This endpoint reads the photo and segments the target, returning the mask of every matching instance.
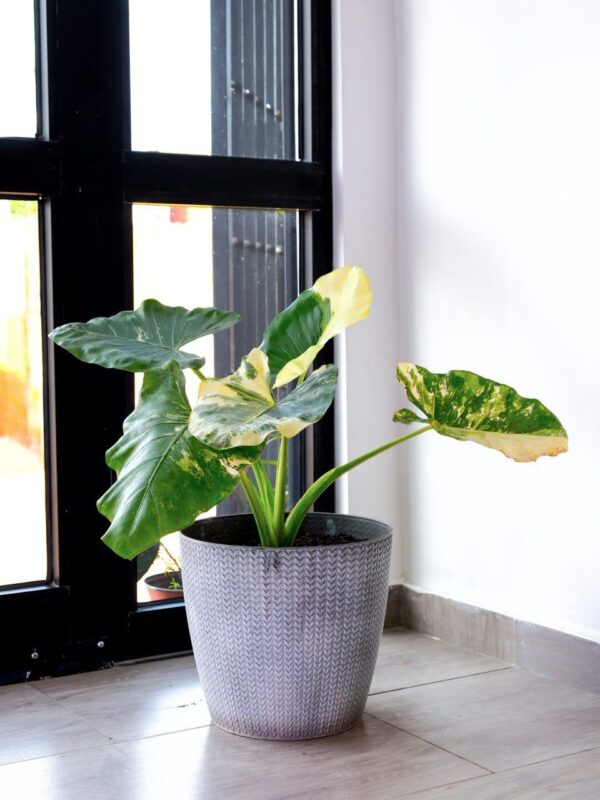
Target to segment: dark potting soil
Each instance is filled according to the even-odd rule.
[[[326,534],[307,531],[306,532],[300,531],[294,543],[294,547],[306,547],[349,543],[359,541],[358,539],[351,535],[339,532],[332,534]]]
[[[256,531],[226,531],[214,532],[206,531],[201,534],[195,533],[195,538],[209,542],[231,545],[254,546],[259,546],[260,542]],[[329,534],[301,530],[296,537],[293,547],[306,547],[335,545],[355,542],[360,540],[348,534],[340,532]]]

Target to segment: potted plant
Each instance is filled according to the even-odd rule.
[[[107,463],[119,477],[98,502],[98,508],[112,523],[102,539],[119,555],[131,559],[172,531],[182,530],[182,570],[188,620],[201,681],[214,722],[229,731],[262,738],[295,739],[329,735],[352,727],[361,717],[373,671],[384,618],[392,532],[385,523],[334,514],[310,514],[311,505],[337,478],[382,452],[429,431],[494,448],[517,461],[532,461],[542,455],[556,455],[567,450],[567,436],[557,417],[537,400],[524,398],[507,386],[465,371],[435,374],[416,364],[398,363],[396,375],[420,414],[406,408],[395,412],[394,421],[421,426],[319,476],[290,510],[286,509],[287,441],[323,416],[334,398],[338,369],[328,364],[311,372],[312,362],[325,343],[343,329],[367,317],[372,299],[368,280],[360,267],[343,267],[320,278],[267,326],[261,344],[244,357],[238,371],[224,378],[208,378],[202,373],[203,359],[182,349],[187,343],[235,324],[238,315],[217,309],[168,307],[148,299],[137,310],[62,326],[50,334],[55,342],[87,362],[145,373],[138,405],[125,421],[121,438],[107,453]],[[196,520],[199,515],[227,497],[239,483],[244,488],[252,514]],[[262,458],[264,447],[272,439],[280,443],[273,481]],[[198,379],[198,401],[192,409],[186,398],[184,370],[191,370]]]
[[[150,601],[156,601],[181,599],[183,595],[180,561],[170,552],[163,540],[147,549],[137,557],[137,580],[143,580]],[[151,574],[146,574],[158,561],[163,567],[162,571]]]

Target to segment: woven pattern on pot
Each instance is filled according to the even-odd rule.
[[[358,723],[363,712],[376,659],[385,611],[391,546],[391,535],[355,543],[320,547],[271,549],[211,544],[182,537],[183,576],[187,614],[201,683],[214,722],[227,730],[247,736],[276,739],[297,739],[323,736],[345,730]],[[366,520],[354,520],[352,535],[361,536],[361,524],[386,526]]]

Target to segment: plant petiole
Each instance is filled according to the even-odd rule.
[[[253,464],[253,471],[260,496],[261,501],[265,515],[271,526],[273,522],[274,502],[274,490],[263,462],[258,461]]]
[[[273,534],[276,546],[281,546],[284,536],[286,488],[287,484],[287,456],[288,446],[287,439],[283,436],[281,436],[279,453],[277,462],[275,488],[274,493],[273,518]]]
[[[249,476],[245,471],[240,474],[240,481],[244,490],[253,514],[256,523],[261,545],[264,547],[271,547],[276,546],[272,531],[272,526],[271,522],[265,515],[264,506],[257,490]]]
[[[325,473],[312,484],[291,510],[286,520],[282,546],[291,546],[300,527],[311,506],[326,489],[340,477],[359,465],[381,453],[432,429],[431,425],[426,426],[376,448],[344,464],[334,468]]]

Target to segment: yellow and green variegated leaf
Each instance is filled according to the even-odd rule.
[[[337,379],[337,368],[333,366],[323,367],[313,373],[308,379],[279,402],[275,401],[269,387],[269,373],[266,353],[255,348],[243,361],[237,372],[225,379],[204,381],[199,388],[198,402],[192,412],[189,427],[190,432],[208,446],[219,449],[258,446],[279,435],[290,439],[309,425],[319,420],[329,407],[334,397]]]
[[[233,392],[247,397],[250,401],[254,399],[272,406],[274,402],[270,385],[270,376],[268,362],[263,352],[255,347],[247,356],[243,357],[241,364],[237,371],[224,379],[207,381],[203,382],[200,386],[198,395],[199,399],[207,390],[208,385],[212,385],[211,391],[222,391],[226,397]]]
[[[482,377],[472,372],[457,370],[442,374],[435,374],[416,364],[400,363],[397,369],[398,379],[403,385],[409,398],[424,414],[427,420],[438,433],[460,440],[471,441],[498,450],[508,457],[520,462],[534,461],[542,455],[555,456],[568,450],[567,434],[557,417],[538,400],[522,397],[511,387]],[[422,419],[407,409],[402,409],[394,414],[394,421],[406,423]]]
[[[182,346],[199,338],[230,327],[239,320],[239,314],[214,308],[196,308],[191,310],[163,305],[158,300],[145,300],[135,311],[123,311],[111,317],[97,317],[86,323],[69,323],[55,329],[50,335],[51,339],[81,360],[107,367],[139,372],[161,368],[172,361],[177,361],[181,367],[199,369],[205,363],[202,357],[180,350]]]
[[[331,316],[325,328],[323,335],[325,342],[339,333],[344,329],[368,317],[372,301],[372,293],[368,279],[362,268],[355,266],[349,266],[334,270],[318,279],[312,289],[319,295],[331,303]]]
[[[270,372],[273,377],[277,377],[285,365],[307,352],[318,343],[331,316],[329,302],[315,293],[312,288],[301,293],[296,300],[276,316],[265,330],[261,349],[267,354]]]
[[[319,278],[311,289],[304,292],[286,309],[279,314],[266,329],[261,348],[267,354],[275,388],[283,386],[304,374],[320,351],[328,341],[347,327],[368,317],[372,298],[369,282],[361,267],[347,266],[333,271]]]
[[[240,467],[259,457],[262,448],[215,452],[189,434],[188,425],[191,410],[185,392],[185,379],[180,367],[174,361],[162,370],[148,371],[145,375],[139,402],[132,414],[125,420],[123,437],[107,452],[107,464],[118,473],[118,479],[98,502],[98,510],[112,522],[102,540],[122,557],[132,558],[157,542],[164,535],[191,524],[200,513],[209,509],[229,495],[238,482]]]

